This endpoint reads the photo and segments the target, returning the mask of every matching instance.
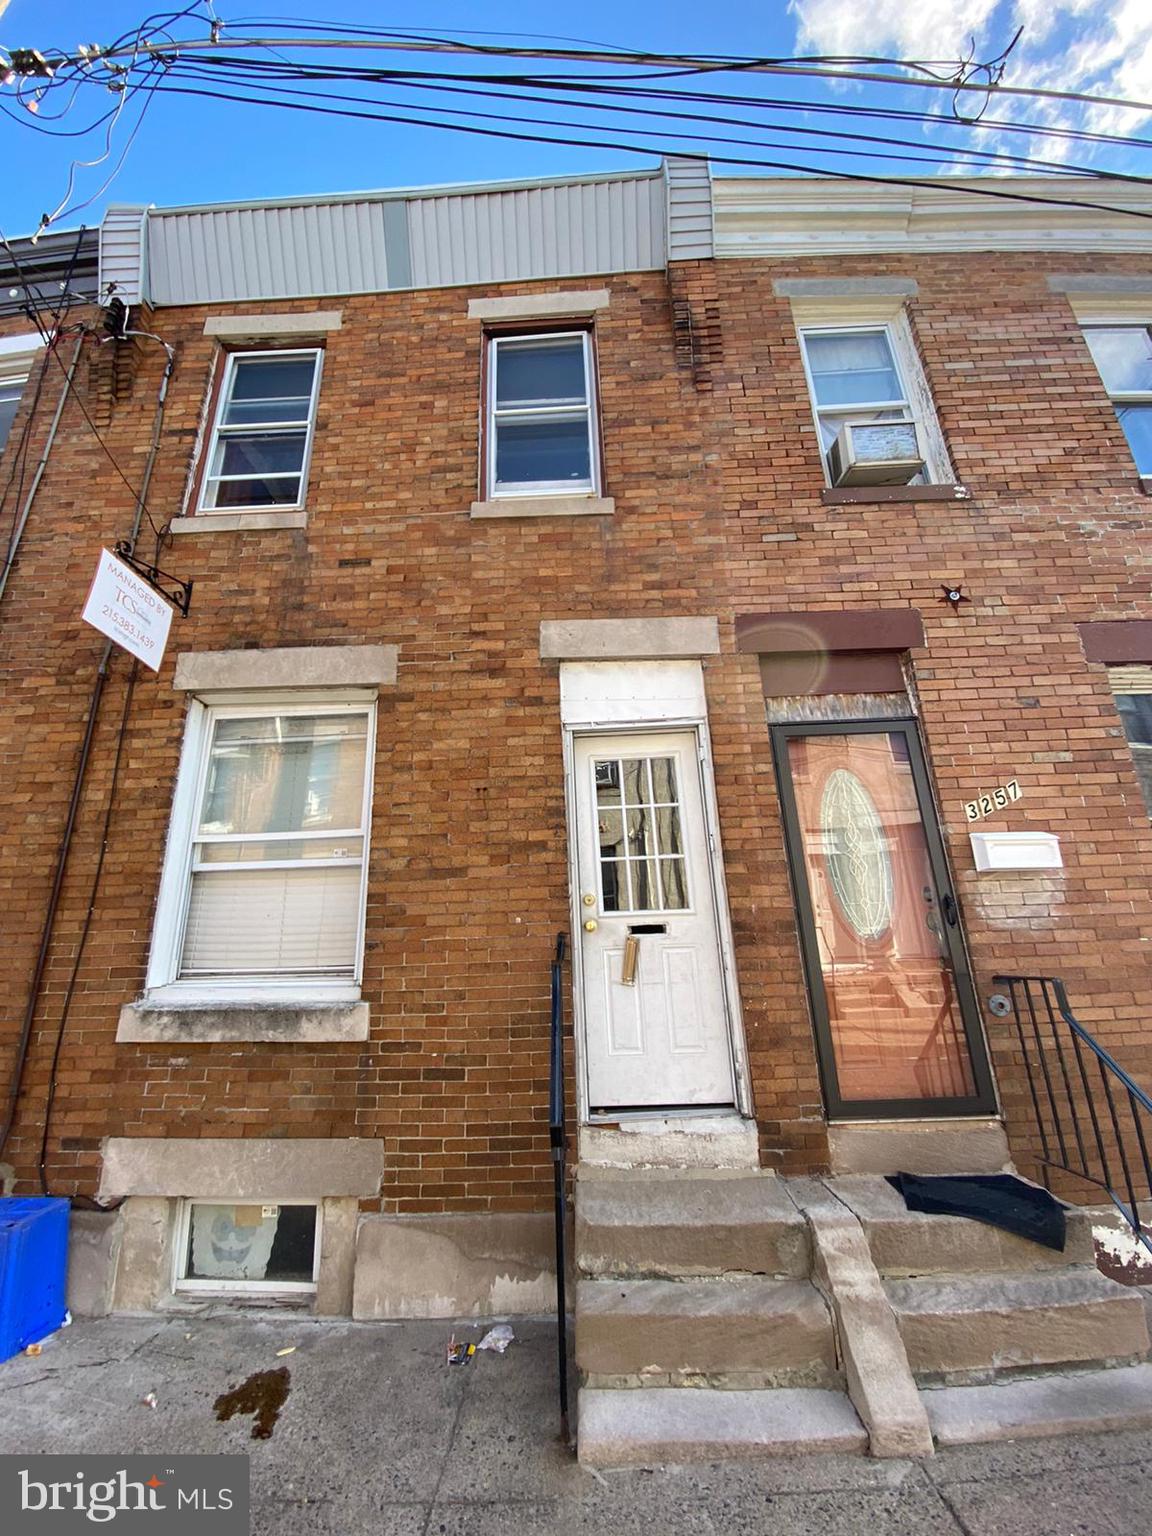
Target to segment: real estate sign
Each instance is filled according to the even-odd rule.
[[[116,556],[104,548],[82,615],[83,619],[152,669],[158,671],[162,663],[173,613],[173,606],[147,582]]]

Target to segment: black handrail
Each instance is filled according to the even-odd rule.
[[[1152,1253],[1152,1235],[1143,1225],[1139,1203],[1152,1201],[1152,1099],[1073,1016],[1062,981],[1055,977],[995,976],[994,985],[1008,989],[1007,1010],[1014,1021],[1039,1136],[1041,1177],[1047,1187],[1050,1168],[1067,1172],[1105,1190],[1138,1239]],[[1113,1142],[1109,1147],[1105,1132],[1110,1126]],[[1072,1049],[1065,1049],[1065,1030]]]
[[[563,969],[567,940],[564,932],[557,934],[551,970],[551,1012],[549,1130],[554,1173],[554,1202],[558,1376],[561,1435],[566,1444],[570,1442],[569,1417],[567,1322],[566,1307],[566,1126],[563,1024]]]

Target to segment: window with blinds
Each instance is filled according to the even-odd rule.
[[[275,708],[207,708],[186,839],[185,877],[179,892],[180,918],[171,947],[170,980],[183,984],[238,979],[259,983],[296,979],[319,982],[353,981],[358,975],[362,941],[373,710],[368,705],[314,704]]]
[[[1152,818],[1152,665],[1115,666],[1109,670],[1109,677],[1134,763],[1146,807]]]

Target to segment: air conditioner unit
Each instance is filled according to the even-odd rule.
[[[827,457],[832,486],[906,485],[924,469],[926,458],[922,434],[916,421],[899,421],[844,424],[828,451]]]

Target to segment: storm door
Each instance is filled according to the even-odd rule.
[[[915,723],[909,720],[862,724],[843,722],[777,726],[773,734],[788,848],[827,1109],[831,1118],[920,1117],[994,1112],[993,1088],[953,895]]]

